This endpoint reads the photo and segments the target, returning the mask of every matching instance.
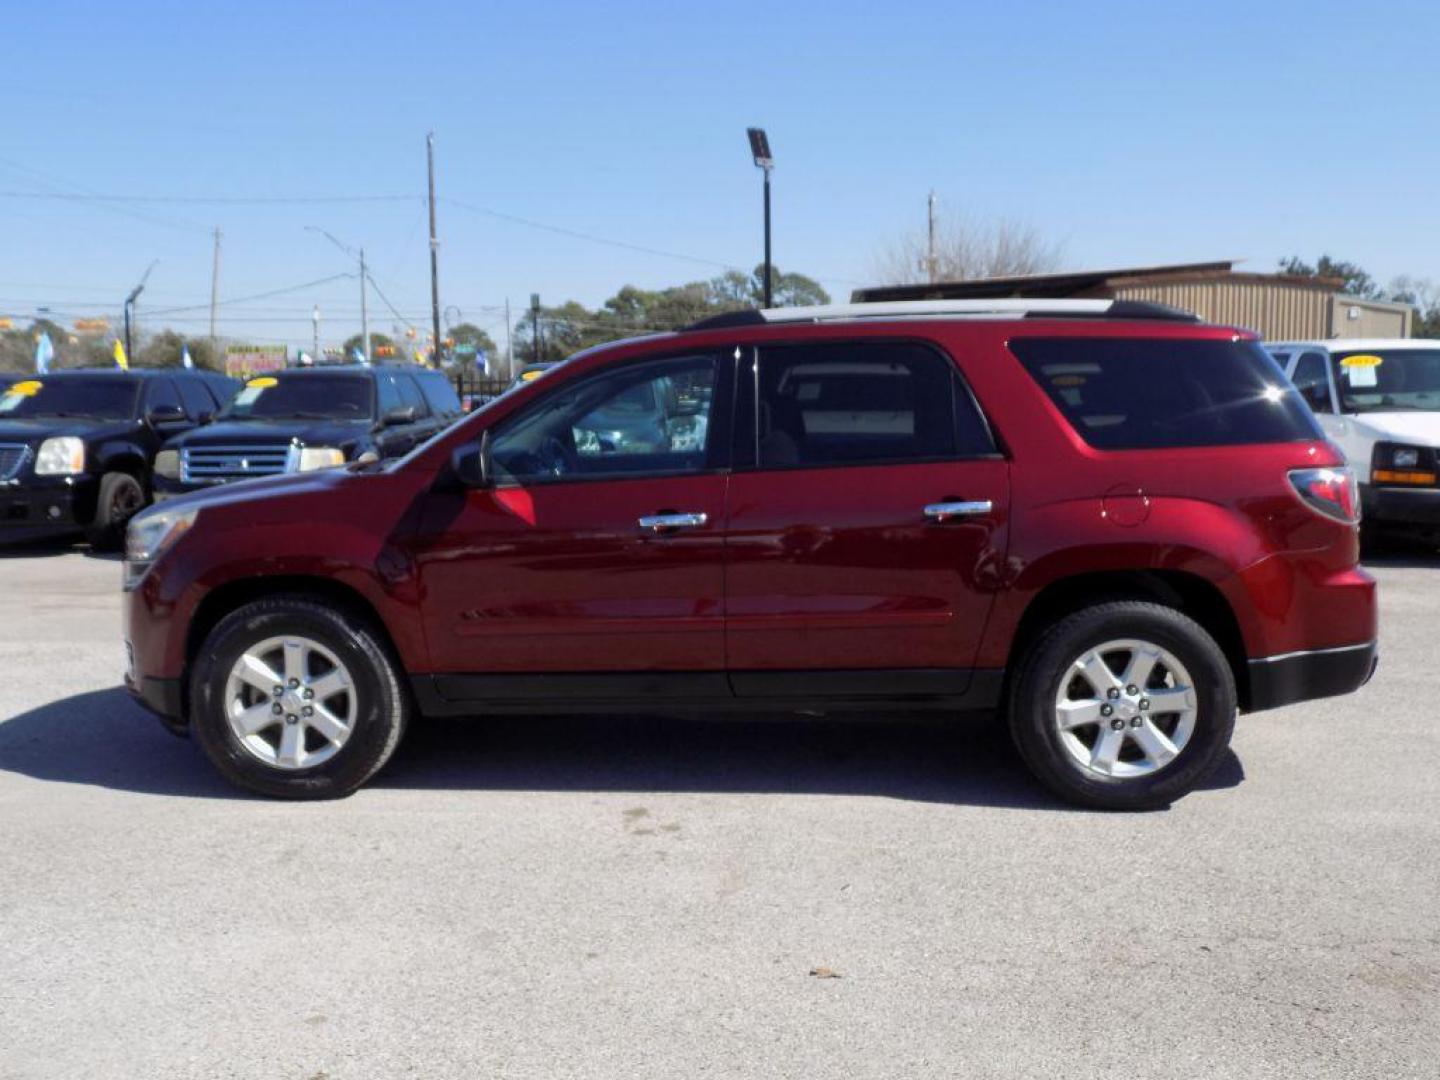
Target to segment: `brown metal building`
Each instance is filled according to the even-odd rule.
[[[1409,337],[1414,313],[1410,305],[1365,299],[1341,294],[1341,280],[1233,271],[1233,262],[1215,262],[861,288],[851,295],[854,302],[914,299],[983,299],[1013,297],[1060,298],[1102,298],[1155,301],[1192,311],[1208,321],[1254,329],[1268,340]]]

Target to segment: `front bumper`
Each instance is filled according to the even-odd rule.
[[[1440,488],[1411,488],[1379,487],[1369,484],[1360,486],[1363,521],[1367,524],[1391,527],[1410,527],[1426,529],[1440,528]]]
[[[1248,661],[1249,687],[1248,711],[1254,712],[1304,701],[1351,693],[1367,683],[1378,665],[1378,645],[1374,641],[1357,645],[1299,652]]]
[[[94,519],[98,485],[96,477],[83,475],[75,477],[40,478],[27,477],[18,482],[0,484],[0,542],[18,542],[77,532],[89,526]]]
[[[125,678],[125,687],[136,701],[155,715],[168,730],[178,735],[188,735],[188,727],[184,717],[184,705],[181,681],[177,679],[166,679],[140,676],[127,672]]]

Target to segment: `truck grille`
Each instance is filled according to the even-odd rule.
[[[29,453],[29,447],[24,444],[0,444],[0,482],[11,480],[16,477],[25,463]]]
[[[181,477],[183,482],[200,483],[221,483],[234,480],[281,474],[292,470],[293,447],[290,442],[241,445],[213,445],[185,447],[181,451]]]

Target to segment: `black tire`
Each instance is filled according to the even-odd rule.
[[[1037,778],[1060,798],[1085,807],[1115,810],[1140,810],[1164,807],[1193,790],[1213,771],[1225,755],[1234,727],[1237,699],[1233,673],[1221,649],[1201,625],[1173,608],[1137,600],[1102,603],[1067,616],[1029,644],[1015,671],[1009,701],[1009,726],[1018,751]],[[1168,650],[1189,673],[1196,694],[1196,719],[1191,737],[1172,761],[1148,775],[1128,777],[1101,776],[1083,767],[1064,746],[1056,722],[1056,700],[1063,679],[1075,678],[1074,663],[1089,649],[1119,639],[1138,639]]]
[[[382,634],[363,619],[303,596],[280,596],[250,603],[226,616],[212,629],[194,662],[190,685],[190,726],[198,741],[216,768],[235,785],[263,795],[293,799],[326,799],[347,796],[372,778],[392,756],[407,725],[410,703],[400,678],[400,668]],[[357,701],[352,732],[333,757],[314,767],[288,770],[269,764],[252,754],[232,731],[224,711],[225,688],[232,668],[246,650],[268,638],[299,634],[324,646],[342,661],[351,674]]]
[[[131,517],[145,506],[148,500],[144,487],[138,479],[127,473],[111,472],[103,475],[99,483],[94,517],[86,532],[86,538],[93,548],[100,551],[118,550],[123,544],[125,527]]]

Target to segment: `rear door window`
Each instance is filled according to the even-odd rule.
[[[178,380],[179,391],[189,418],[198,421],[215,413],[217,408],[212,396],[207,389],[201,379],[193,377],[185,377]]]
[[[184,411],[184,406],[172,380],[168,377],[157,376],[146,379],[145,402],[145,409],[149,412],[159,408],[172,408]]]
[[[459,397],[449,380],[441,372],[419,372],[415,377],[433,413],[444,419],[450,419],[459,415],[464,411]]]
[[[429,410],[423,397],[413,378],[407,373],[400,374],[396,373],[395,377],[399,390],[403,407],[409,407],[415,409],[415,420],[427,418]]]
[[[936,460],[993,453],[995,449],[988,428],[950,360],[929,346],[904,342],[863,342],[760,347],[758,366],[758,391],[753,394],[755,416],[745,418],[744,437],[753,440],[753,459],[760,469],[797,468]]]
[[[1299,357],[1292,375],[1292,381],[1308,405],[1317,413],[1332,413],[1333,409],[1331,401],[1328,357],[1323,352],[1311,351],[1303,354]]]
[[[1118,450],[1272,443],[1323,438],[1314,416],[1269,353],[1254,342],[1229,340],[1097,338],[1016,338],[1009,344],[1012,351],[1085,442],[1099,449]]]

